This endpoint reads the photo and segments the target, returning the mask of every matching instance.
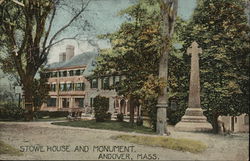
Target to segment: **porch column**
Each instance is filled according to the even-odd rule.
[[[108,111],[113,114],[114,112],[114,98],[110,97],[109,100],[109,110]]]
[[[128,100],[125,100],[125,115],[127,115],[128,111]]]

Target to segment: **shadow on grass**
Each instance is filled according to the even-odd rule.
[[[97,122],[94,120],[82,120],[78,121],[60,122],[55,122],[51,124],[64,126],[79,127],[95,129],[99,129],[112,130],[119,131],[132,132],[150,134],[156,134],[151,130],[153,129],[143,126],[137,126],[136,124],[132,125],[130,123],[126,122],[119,122],[111,120],[109,121],[101,122]]]

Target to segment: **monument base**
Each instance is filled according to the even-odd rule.
[[[185,114],[182,118],[180,122],[175,125],[175,130],[178,131],[195,132],[203,132],[210,131],[212,130],[212,126],[209,122],[208,124],[206,117],[204,116],[201,108],[188,108],[185,113]]]

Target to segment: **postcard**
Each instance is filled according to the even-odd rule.
[[[249,161],[249,100],[250,40],[250,0],[82,0],[0,0],[0,160],[89,160],[134,161],[157,160],[162,161],[179,160],[194,160]]]

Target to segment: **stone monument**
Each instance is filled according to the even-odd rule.
[[[188,107],[185,112],[185,115],[182,117],[180,122],[176,124],[175,129],[179,131],[210,131],[212,128],[211,124],[207,122],[206,118],[203,114],[203,110],[201,109],[200,98],[200,86],[199,65],[199,55],[197,55],[202,53],[202,49],[198,48],[198,44],[194,41],[190,47],[188,48],[187,53],[191,55],[191,70],[190,81],[189,94]]]

